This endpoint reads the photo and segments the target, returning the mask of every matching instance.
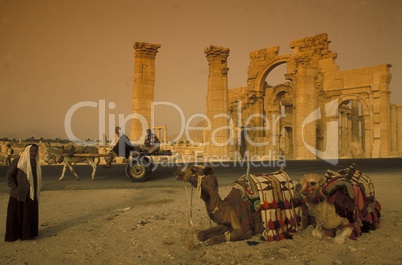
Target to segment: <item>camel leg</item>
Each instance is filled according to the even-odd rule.
[[[313,229],[312,234],[315,239],[321,240],[323,237],[323,232],[321,226],[322,225],[316,224],[316,227]]]
[[[350,236],[353,231],[351,227],[344,227],[338,230],[337,229],[336,235],[334,239],[334,242],[338,244],[343,244],[348,237]],[[345,219],[342,224],[344,226],[349,224],[349,221],[346,219]]]
[[[227,226],[223,225],[219,225],[205,230],[200,231],[198,234],[198,239],[201,241],[205,241],[215,236],[222,235],[226,232],[230,230],[229,229]]]
[[[251,238],[252,234],[252,232],[251,230],[246,233],[245,233],[242,228],[231,231],[228,231],[223,234],[214,236],[210,238],[207,242],[208,245],[212,245],[219,244],[224,242],[233,241],[239,241]]]

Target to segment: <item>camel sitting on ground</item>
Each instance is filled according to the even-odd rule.
[[[347,225],[350,223],[347,218],[339,216],[336,211],[334,204],[328,201],[322,191],[322,186],[327,179],[317,174],[305,174],[304,176],[296,186],[296,194],[305,197],[305,201],[308,209],[308,213],[315,218],[316,225],[312,233],[313,237],[317,239],[323,239],[323,229],[329,229],[327,230],[337,229],[334,241],[339,244],[344,243],[346,238],[350,236],[352,232],[352,228]]]
[[[354,239],[362,234],[360,233],[379,228],[381,206],[375,199],[374,187],[369,177],[351,167],[337,172],[328,169],[324,177],[317,174],[305,174],[303,178],[296,184],[296,195],[302,198],[306,204],[308,209],[308,214],[314,218],[315,226],[312,232],[313,237],[317,239],[322,239],[324,234],[331,236],[335,236],[333,241],[339,244],[343,244],[347,238]]]
[[[207,244],[212,245],[230,241],[238,241],[251,238],[254,234],[262,233],[264,229],[262,224],[260,211],[252,212],[252,206],[251,202],[244,201],[240,194],[240,190],[234,188],[224,200],[220,199],[218,188],[218,182],[211,167],[197,166],[188,166],[178,170],[175,174],[177,180],[182,180],[186,182],[190,182],[192,186],[197,187],[201,198],[205,203],[208,215],[212,221],[218,224],[217,226],[198,232],[198,239],[201,241],[206,241]],[[233,199],[240,198],[233,204]]]

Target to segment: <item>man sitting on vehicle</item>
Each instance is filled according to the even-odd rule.
[[[148,154],[151,154],[160,150],[160,142],[157,136],[155,134],[151,133],[153,132],[149,129],[146,130],[146,135],[144,140],[144,144],[140,145],[140,149],[144,151],[148,151]]]
[[[110,168],[113,158],[117,156],[121,157],[125,157],[126,159],[130,156],[130,152],[134,149],[129,139],[122,131],[120,126],[116,126],[115,129],[115,135],[111,143],[110,142],[110,147],[111,149],[109,153],[111,157],[105,157],[106,165],[103,167],[107,168]]]

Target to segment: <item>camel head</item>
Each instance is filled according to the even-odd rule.
[[[321,185],[325,183],[326,179],[323,175],[323,177],[317,174],[305,174],[302,179],[300,179],[298,183],[295,186],[295,191],[297,196],[312,197],[316,197],[319,192]]]
[[[211,175],[213,174],[213,170],[211,167],[199,165],[193,165],[189,166],[186,166],[182,168],[178,168],[174,175],[176,176],[176,180],[187,182],[190,182],[193,186],[197,186],[199,176],[206,176]]]

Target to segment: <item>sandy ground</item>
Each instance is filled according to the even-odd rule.
[[[355,241],[349,240],[343,245],[333,243],[331,238],[325,238],[319,242],[311,237],[311,226],[295,235],[293,239],[270,243],[261,241],[258,235],[249,240],[260,244],[251,246],[245,241],[225,243],[213,246],[208,246],[196,240],[194,236],[195,231],[209,227],[210,223],[203,203],[195,194],[189,186],[181,188],[161,188],[137,190],[83,190],[43,191],[40,204],[40,236],[32,241],[0,242],[0,264],[187,264],[344,264],[402,264],[402,207],[400,195],[402,190],[402,173],[396,173],[388,176],[377,175],[371,176],[376,188],[377,198],[383,206],[381,225],[380,229],[364,235]],[[4,237],[6,210],[8,194],[0,194],[0,235]],[[221,197],[225,197],[231,186],[220,187]],[[189,223],[191,213],[193,225]]]

